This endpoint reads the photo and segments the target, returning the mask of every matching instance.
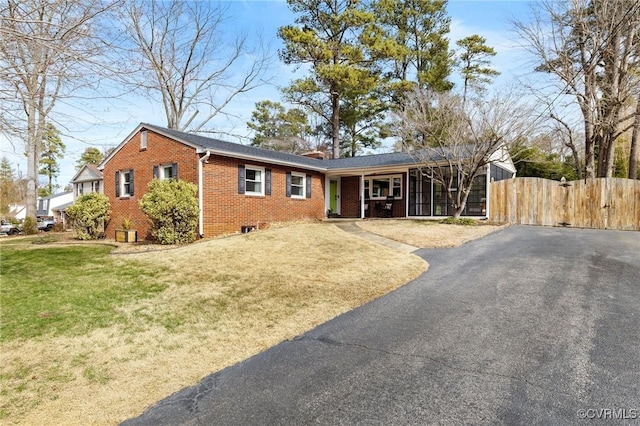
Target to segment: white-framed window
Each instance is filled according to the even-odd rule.
[[[159,180],[168,179],[177,179],[178,172],[178,168],[177,163],[170,163],[172,164],[155,165],[153,168],[153,175],[155,179],[161,179]]]
[[[389,175],[387,176],[375,176],[365,177],[364,185],[365,189],[365,195],[368,195],[370,199],[385,199],[389,196],[392,196],[396,199],[402,199],[402,175]]]
[[[265,185],[264,184],[265,169],[263,168],[252,166],[247,165],[245,168],[245,194],[248,195],[261,196],[265,195],[264,190]]]
[[[84,183],[80,183],[76,185],[76,195],[79,196],[83,195]]]
[[[100,181],[92,181],[92,192],[97,193],[101,192],[100,191]]]
[[[174,171],[173,167],[170,165],[164,165],[166,166],[161,166],[160,173],[160,175],[161,179],[170,179],[175,178]]]
[[[128,197],[134,195],[134,171],[131,169],[127,170],[116,171],[116,197]]]
[[[128,171],[124,171],[122,174],[122,193],[120,193],[124,196],[128,195],[132,195],[132,181],[133,181],[132,177],[132,172],[133,171],[129,170]]]
[[[306,198],[306,175],[301,173],[291,172],[291,198],[298,198],[302,199]]]

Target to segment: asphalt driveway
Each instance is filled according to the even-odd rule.
[[[168,397],[125,425],[196,424],[244,425],[367,424],[640,424],[640,233],[515,226],[458,248],[417,251],[431,264],[428,272],[397,291],[322,325],[292,341],[284,342],[246,361],[205,378],[202,382]]]

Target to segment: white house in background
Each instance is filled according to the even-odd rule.
[[[73,187],[73,202],[80,196],[84,194],[97,192],[98,193],[104,193],[103,176],[102,172],[93,164],[85,164],[77,172],[70,182]]]
[[[7,214],[7,217],[13,218],[17,220],[24,220],[26,216],[26,205],[22,204],[12,204],[8,206],[9,210]]]
[[[64,192],[45,197],[38,198],[37,203],[37,209],[36,213],[37,217],[51,217],[60,222],[65,223],[64,209],[73,203],[74,199],[73,192]]]

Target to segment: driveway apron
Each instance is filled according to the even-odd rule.
[[[211,375],[149,408],[140,417],[126,421],[126,425],[218,424],[223,425],[360,424],[402,425],[411,424],[591,424],[616,420],[613,424],[640,424],[640,233],[628,232],[514,226],[457,248],[415,251],[429,262],[431,268],[417,279],[391,293],[238,364]]]

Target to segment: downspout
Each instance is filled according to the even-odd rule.
[[[360,210],[361,216],[360,214],[360,219],[364,219],[365,217],[365,213],[364,209],[365,203],[365,182],[364,184],[365,177],[364,172],[361,176],[360,187]]]
[[[210,151],[207,150],[205,156],[201,157],[198,163],[198,191],[199,213],[199,229],[198,231],[200,239],[204,237],[204,203],[203,170],[203,164],[208,162],[210,155]]]

